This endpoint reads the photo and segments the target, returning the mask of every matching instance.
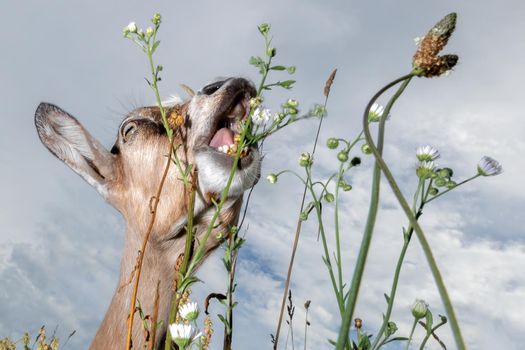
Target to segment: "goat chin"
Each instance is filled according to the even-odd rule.
[[[204,193],[220,193],[227,185],[232,167],[233,158],[227,155],[222,155],[215,151],[208,149],[207,150],[196,153],[196,163],[199,170],[199,186]],[[247,157],[239,160],[239,165],[235,171],[232,180],[228,193],[230,197],[236,197],[240,196],[247,190],[256,184],[260,176],[261,158],[260,153],[252,150]]]

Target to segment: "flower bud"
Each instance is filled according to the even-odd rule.
[[[257,107],[262,103],[263,99],[261,96],[256,96],[258,97],[251,98],[249,101],[250,107],[253,109]]]
[[[135,22],[130,22],[127,27],[128,31],[132,33],[136,33],[138,29]]]
[[[447,181],[445,178],[437,177],[439,178],[436,178],[434,182],[437,187],[442,187],[446,185]]]
[[[438,194],[439,192],[439,190],[438,189],[434,187],[430,187],[429,192],[430,195],[434,196]]]
[[[361,164],[361,159],[359,157],[355,157],[353,158],[352,158],[351,162],[350,162],[352,166],[357,166]]]
[[[412,314],[416,319],[420,319],[425,317],[428,311],[428,304],[423,300],[417,299],[413,305],[411,310]]]
[[[342,179],[339,183],[339,187],[343,189],[343,191],[345,191],[346,192],[351,190],[352,188],[353,187],[349,184],[348,184],[343,180]]]
[[[331,193],[326,193],[324,197],[324,199],[328,202],[333,202],[335,199],[334,195]]]
[[[296,108],[298,105],[298,101],[294,99],[288,99],[286,103],[287,106]]]
[[[446,187],[449,189],[450,189],[454,188],[457,185],[455,181],[450,180],[446,183]]]
[[[274,57],[276,54],[276,48],[273,48],[271,47],[267,49],[267,56],[272,57]]]
[[[155,13],[152,19],[152,23],[155,25],[159,25],[161,22],[161,17],[160,13]]]
[[[150,37],[154,34],[154,29],[150,27],[149,26],[146,30],[146,34],[149,38]]]
[[[299,111],[295,108],[291,107],[285,109],[285,113],[289,114],[290,115],[296,115],[298,112]]]
[[[329,138],[327,141],[327,147],[330,149],[336,149],[339,145],[339,140],[338,140],[335,138]]]
[[[303,152],[300,157],[299,160],[299,165],[303,167],[307,167],[312,165],[313,163],[313,159],[310,153],[306,152]]]
[[[361,151],[365,154],[372,154],[372,150],[368,144],[363,144],[361,147]]]
[[[280,123],[283,119],[284,121],[285,115],[284,113],[276,113],[274,117],[274,121],[278,123]]]
[[[300,213],[299,218],[302,221],[306,221],[308,218],[308,213],[305,211],[304,211]]]
[[[263,23],[258,26],[258,31],[259,29],[260,33],[264,35],[264,34],[268,33],[270,29],[270,25],[266,23]]]
[[[291,66],[287,68],[287,72],[290,74],[294,74],[296,70],[296,67],[295,66]]]
[[[274,184],[276,183],[278,179],[277,175],[272,173],[267,176],[267,179],[270,184]]]
[[[337,156],[338,160],[342,162],[346,162],[348,159],[348,153],[344,151],[340,151]]]
[[[354,321],[355,328],[357,329],[361,329],[362,327],[362,320],[360,318],[356,318]]]
[[[449,178],[453,176],[453,170],[450,168],[443,168],[438,171],[438,176],[441,178]]]

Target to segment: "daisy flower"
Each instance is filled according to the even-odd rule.
[[[503,171],[502,167],[499,162],[492,158],[484,155],[478,163],[477,169],[479,174],[483,176],[493,176],[501,174]]]

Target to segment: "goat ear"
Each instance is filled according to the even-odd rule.
[[[38,107],[35,113],[35,123],[37,131],[41,141],[54,155],[65,163],[91,185],[96,188],[99,193],[105,197],[107,193],[106,184],[108,181],[114,178],[114,156],[103,147],[97,140],[93,138],[79,122],[72,116],[63,110],[56,106],[48,103],[41,103]]]

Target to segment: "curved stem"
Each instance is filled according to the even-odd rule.
[[[449,317],[452,330],[455,340],[457,348],[461,350],[465,350],[466,348],[456,316],[449,296],[445,286],[440,272],[438,268],[430,246],[421,227],[413,214],[409,205],[403,195],[389,168],[383,159],[379,147],[379,139],[378,142],[378,147],[375,146],[368,127],[368,123],[365,121],[364,126],[366,139],[376,159],[376,162],[383,172],[393,192],[414,229],[422,248],[428,263],[436,284],[446,311]]]
[[[432,334],[439,328],[447,322],[445,317],[441,322],[432,328],[430,332],[427,332],[427,333],[420,346],[419,350],[424,350],[424,345],[425,347],[426,343]]]
[[[342,350],[348,340],[348,336],[351,322],[364,269],[367,256],[371,241],[377,213],[378,207],[380,183],[380,168],[377,161],[374,167],[373,177],[372,192],[368,216],[359,253],[357,260],[346,306],[344,313],[336,347],[337,350]],[[380,154],[382,153],[384,134],[384,122],[393,104],[406,87],[414,74],[408,74],[391,82],[377,92],[372,98],[365,109],[363,118],[364,132],[370,134],[368,126],[368,113],[374,102],[387,90],[403,81],[403,84],[391,99],[387,105],[383,114],[383,118],[379,124],[378,139],[378,148],[372,147]],[[367,137],[367,142],[371,141],[371,137]]]

